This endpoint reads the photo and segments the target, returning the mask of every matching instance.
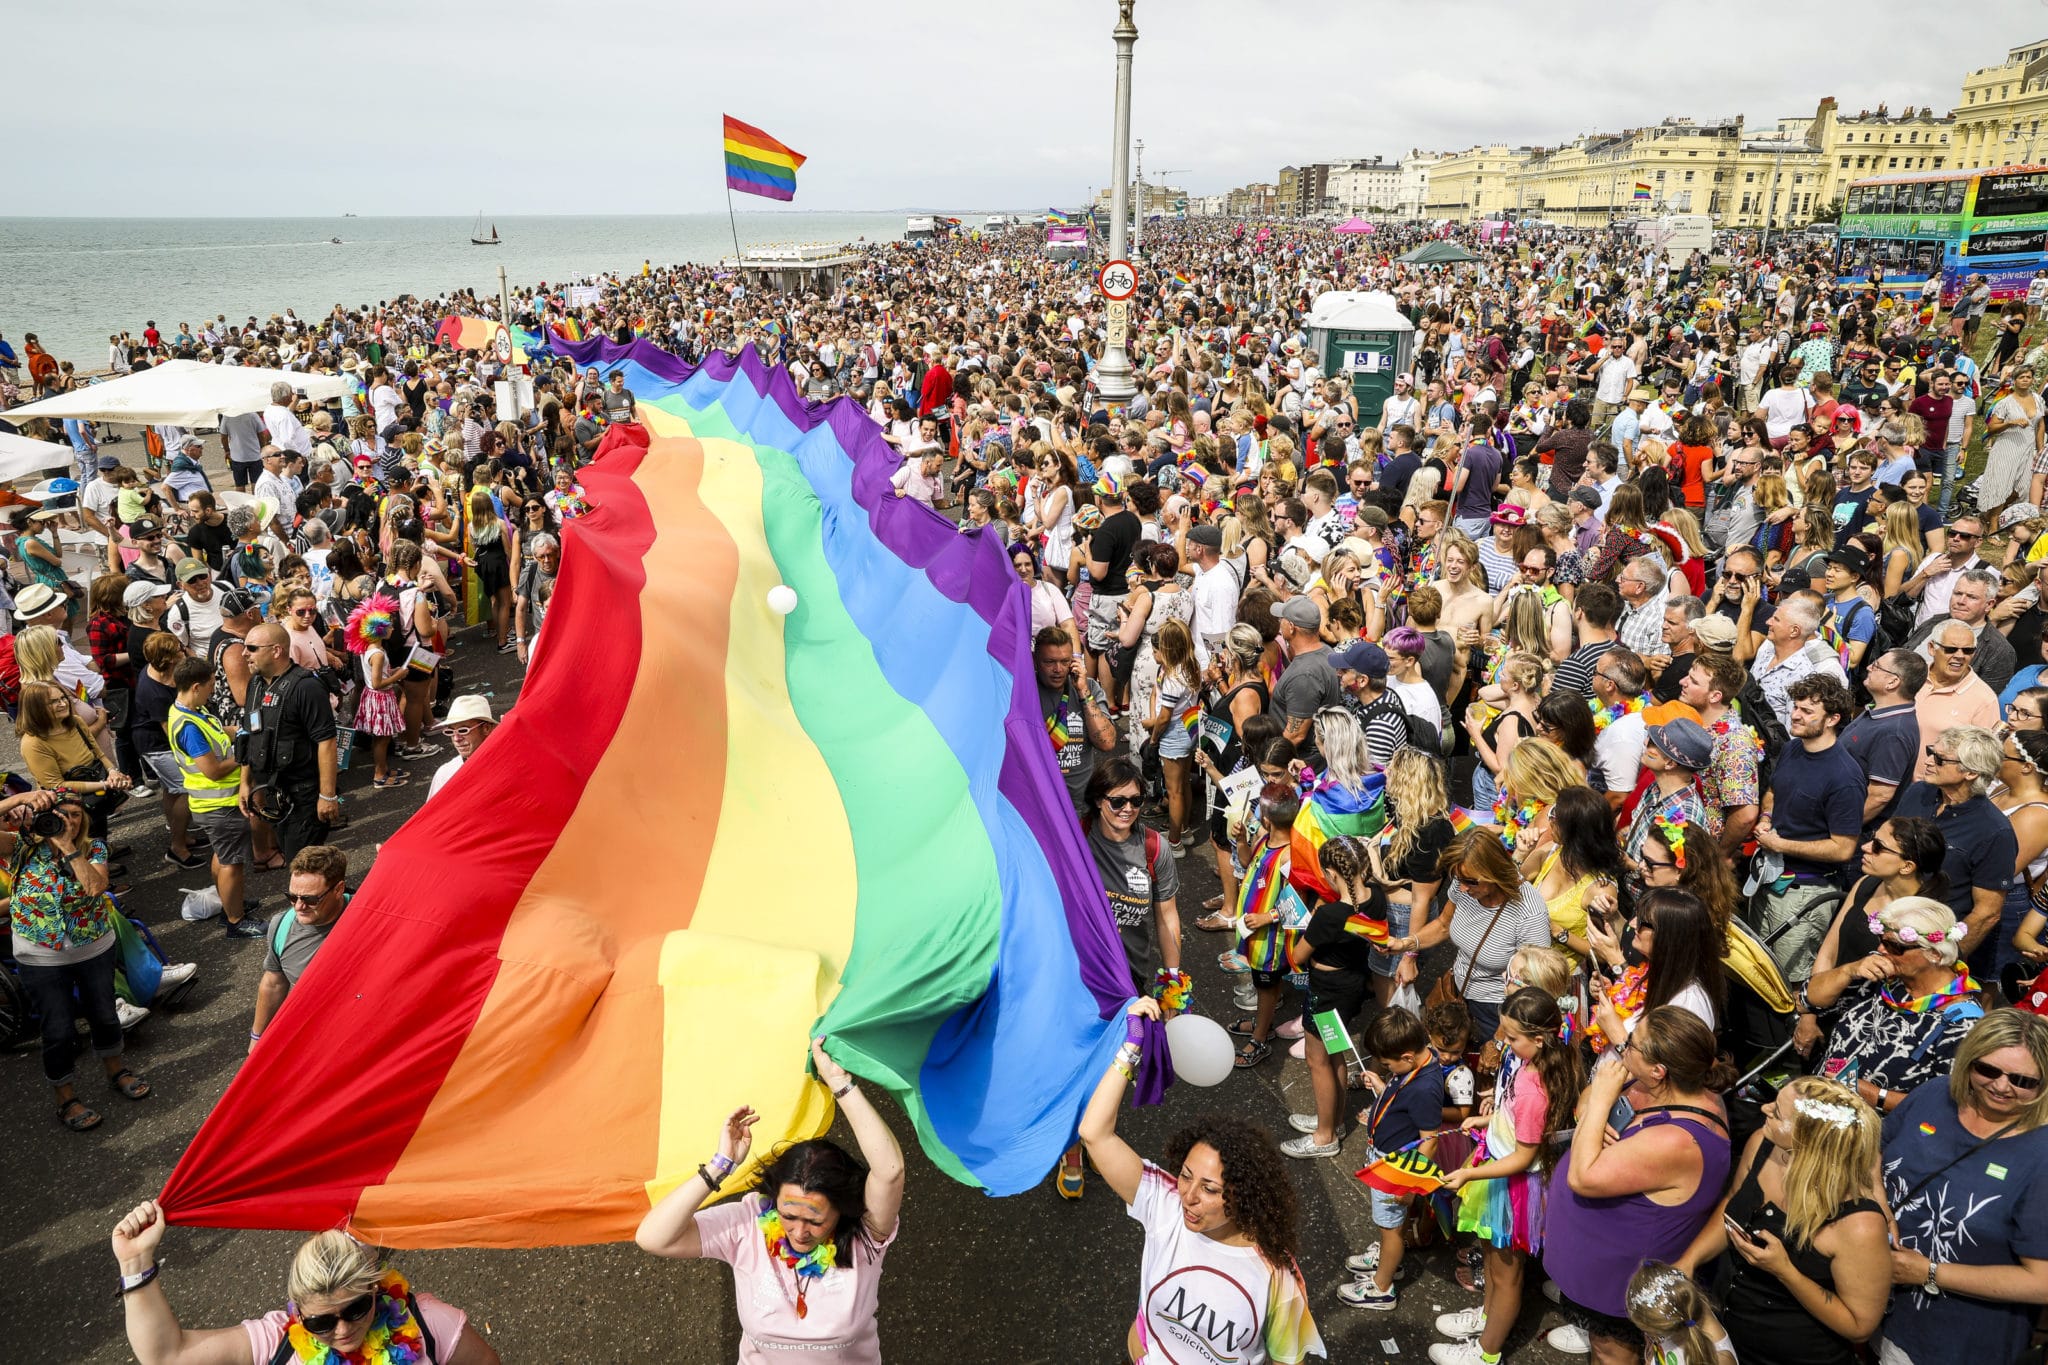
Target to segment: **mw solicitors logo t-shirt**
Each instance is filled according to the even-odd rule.
[[[1128,1336],[1133,1365],[1296,1365],[1311,1355],[1326,1356],[1299,1280],[1291,1267],[1272,1267],[1254,1246],[1230,1246],[1187,1228],[1173,1174],[1147,1162],[1135,1198],[1126,1211],[1145,1228],[1138,1313]]]

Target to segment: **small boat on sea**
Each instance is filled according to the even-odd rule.
[[[337,236],[330,238],[330,244],[334,244],[336,245],[343,244],[343,239]]]
[[[488,236],[483,235],[484,220],[480,211],[470,240],[472,244],[494,246],[500,244],[500,238],[494,223],[490,226],[490,232]]]

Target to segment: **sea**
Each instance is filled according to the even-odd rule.
[[[743,211],[735,215],[485,217],[483,235],[495,225],[500,244],[472,246],[476,219],[439,217],[203,218],[0,218],[0,332],[19,350],[23,334],[33,332],[54,355],[88,373],[106,367],[108,335],[125,330],[138,337],[152,319],[164,333],[221,314],[235,322],[294,309],[301,318],[324,315],[336,304],[359,308],[406,294],[434,296],[459,287],[496,293],[500,265],[514,287],[663,264],[713,261],[733,254],[735,225],[742,248],[779,244],[872,242],[902,238],[910,211],[869,212]],[[947,210],[971,226],[1000,210]]]

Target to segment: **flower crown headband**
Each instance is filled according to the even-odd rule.
[[[1686,867],[1685,845],[1685,826],[1683,822],[1669,820],[1660,815],[1654,818],[1654,824],[1672,853],[1675,865],[1681,872]]]
[[[1908,944],[1940,944],[1954,935],[1955,930],[1935,930],[1923,931],[1912,925],[1905,925],[1893,931],[1900,940]],[[1871,932],[1881,936],[1887,929],[1879,915],[1871,915],[1868,920],[1868,926]]]

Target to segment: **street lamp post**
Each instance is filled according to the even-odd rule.
[[[1132,77],[1132,50],[1138,35],[1133,18],[1134,0],[1118,0],[1119,18],[1112,34],[1117,50],[1109,252],[1110,260],[1124,260],[1127,251],[1130,168],[1130,116]],[[1125,345],[1125,329],[1111,324],[1095,376],[1096,388],[1105,403],[1125,404],[1137,393]]]

